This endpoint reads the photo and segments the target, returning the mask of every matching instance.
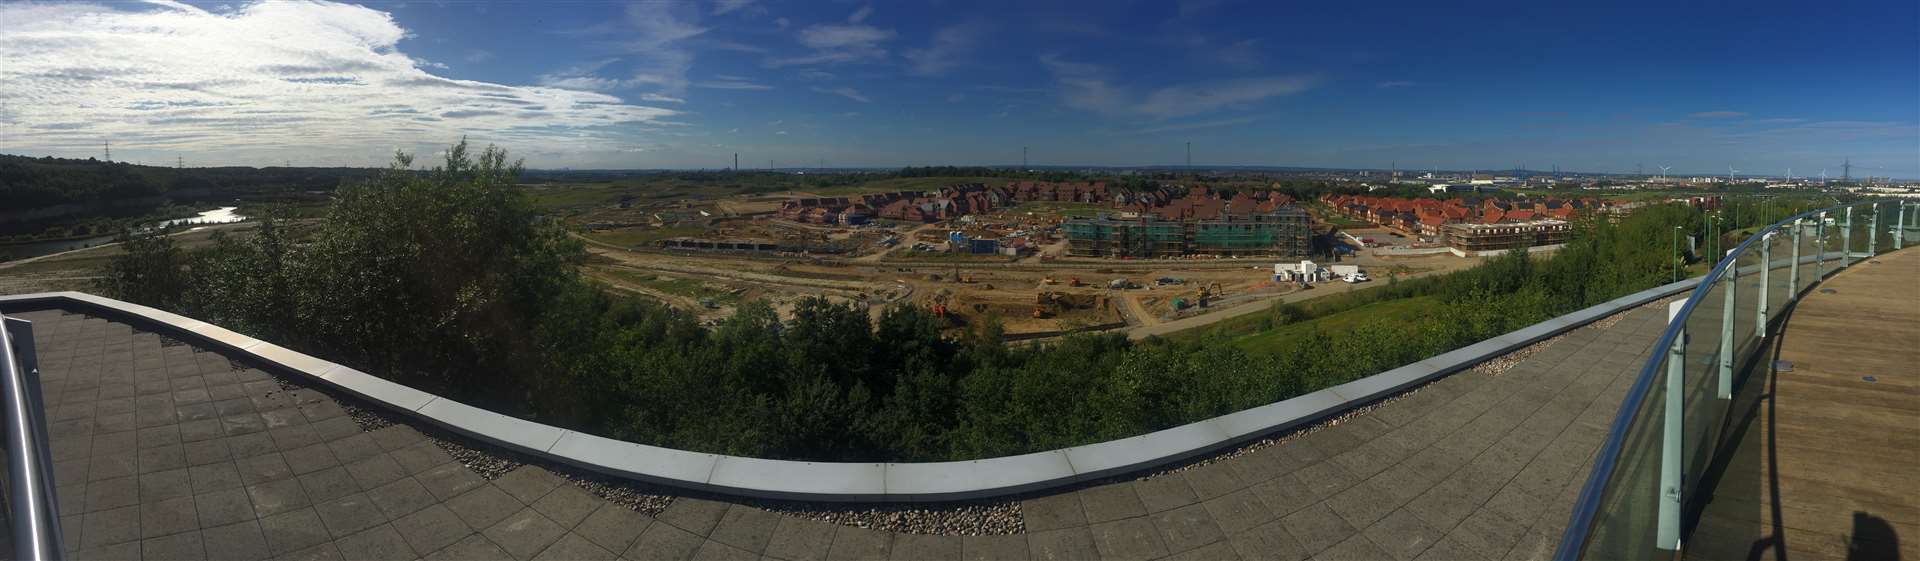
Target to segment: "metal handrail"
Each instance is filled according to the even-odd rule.
[[[5,409],[7,467],[9,474],[8,500],[15,560],[60,560],[64,554],[64,542],[60,526],[37,362],[34,350],[31,322],[0,316],[0,402]]]
[[[1654,349],[1626,396],[1609,429],[1607,437],[1597,455],[1554,556],[1555,561],[1573,561],[1580,558],[1587,545],[1609,482],[1620,460],[1626,438],[1637,414],[1646,404],[1646,397],[1662,373],[1662,367],[1669,358],[1663,349],[1671,349],[1682,334],[1694,310],[1720,280],[1728,275],[1755,242],[1763,242],[1782,228],[1812,217],[1825,221],[1827,213],[1863,206],[1873,208],[1886,201],[1866,201],[1809,211],[1783,219],[1757,232],[1726,253],[1702,279],[1679,309],[1671,317],[1668,325],[1652,348]],[[1832,272],[1853,265],[1850,229],[1840,252],[1841,260]],[[1907,206],[1902,202],[1894,202],[1899,205],[1901,224],[1895,228],[1903,230],[1912,227],[1904,223]],[[1797,301],[1804,290],[1795,285],[1788,294],[1787,304]],[[1877,225],[1869,228],[1868,247],[1873,249],[1878,234]],[[1824,262],[1827,252],[1823,246],[1815,258]],[[1773,264],[1764,262],[1759,265],[1765,269]],[[1901,241],[1896,233],[1896,249]],[[1815,273],[1825,277],[1826,271]]]

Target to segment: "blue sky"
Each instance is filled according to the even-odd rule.
[[[1036,164],[1147,165],[1179,163],[1189,141],[1197,164],[1473,169],[1517,166],[1619,172],[1665,165],[1686,173],[1831,174],[1849,157],[1857,174],[1920,177],[1920,6],[1910,1],[1814,4],[1545,2],[1456,6],[1451,3],[1099,2],[800,2],[709,0],[664,2],[501,3],[416,1],[363,3],[11,4],[0,7],[0,56],[25,63],[0,66],[0,152],[92,156],[111,138],[118,158],[214,164],[376,164],[394,149],[429,151],[462,135],[505,146],[538,168],[719,168],[737,151],[744,166],[874,166],[1017,163],[1024,145]]]

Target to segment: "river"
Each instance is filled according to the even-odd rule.
[[[114,241],[114,234],[81,238],[50,241],[30,242],[19,244],[0,245],[0,261],[28,258],[96,246]],[[237,213],[238,207],[229,206],[201,212],[192,217],[167,220],[160,222],[155,226],[164,227],[195,225],[224,224],[244,221],[248,218]]]

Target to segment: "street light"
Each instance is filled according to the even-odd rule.
[[[1673,227],[1672,246],[1672,262],[1674,265],[1672,282],[1678,282],[1681,263],[1680,255],[1678,249],[1678,237],[1682,227],[1677,225]]]

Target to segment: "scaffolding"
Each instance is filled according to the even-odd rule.
[[[1069,239],[1069,254],[1076,256],[1118,258],[1166,258],[1200,254],[1230,256],[1275,255],[1304,255],[1308,252],[1311,233],[1310,220],[1305,212],[1288,206],[1272,212],[1239,216],[1225,215],[1218,219],[1170,221],[1148,216],[1131,219],[1116,219],[1104,215],[1098,218],[1070,220],[1062,225]]]
[[[1470,253],[1563,244],[1571,233],[1571,224],[1562,220],[1537,220],[1526,222],[1484,224],[1446,224],[1443,228],[1447,244],[1456,250]]]

